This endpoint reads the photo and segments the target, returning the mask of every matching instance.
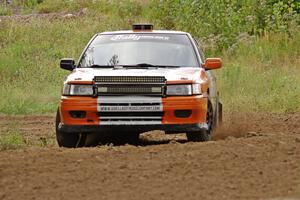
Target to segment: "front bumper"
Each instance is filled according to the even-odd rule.
[[[58,128],[58,130],[68,133],[80,133],[101,132],[105,132],[124,131],[124,132],[128,131],[141,132],[139,133],[155,130],[162,130],[169,134],[175,133],[196,132],[209,129],[206,123],[199,123],[197,124],[183,124],[161,125],[135,125],[131,126],[117,125],[112,126],[106,125],[65,125],[61,124]]]
[[[104,129],[124,128],[138,130],[156,130],[154,129],[176,131],[199,130],[205,128],[207,108],[207,97],[203,95],[197,95],[193,96],[188,96],[157,98],[153,98],[144,96],[104,97],[96,97],[98,98],[88,97],[62,96],[61,101],[60,113],[61,123],[64,130],[68,131],[73,128],[76,133],[76,129],[80,129],[80,132],[89,132],[87,130],[91,131],[91,129],[97,130]],[[121,112],[127,116],[111,116],[111,119],[108,119],[113,112],[107,111],[105,117],[101,109],[101,105],[122,105],[125,103],[128,107],[134,104],[141,104],[141,101],[143,105],[155,104],[159,104],[161,110],[158,111],[161,115],[153,117],[153,121],[151,116],[141,116],[130,119],[131,115],[126,115],[131,111]],[[83,111],[87,113],[84,118],[75,118],[69,113],[73,111]],[[186,117],[182,117],[176,116],[176,111],[186,111],[186,110],[190,111],[190,115]],[[148,112],[139,112],[143,114]]]

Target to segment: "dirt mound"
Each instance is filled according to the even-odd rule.
[[[293,113],[285,115],[267,114],[249,114],[240,116],[234,115],[226,116],[226,122],[214,137],[214,141],[203,143],[188,143],[184,135],[166,136],[160,132],[145,133],[141,138],[141,146],[119,146],[107,145],[94,148],[70,149],[58,148],[55,142],[53,116],[11,117],[0,117],[0,131],[2,135],[12,127],[21,132],[26,140],[31,141],[31,147],[20,150],[0,151],[0,199],[143,199],[271,199],[300,199],[300,113]],[[47,147],[40,148],[40,137],[47,138]]]

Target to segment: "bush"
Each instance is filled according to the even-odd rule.
[[[197,38],[201,38],[202,42],[210,43],[218,50],[226,49],[235,43],[240,34],[247,33],[250,35],[261,35],[265,33],[265,31],[272,32],[289,32],[291,24],[295,23],[299,25],[299,18],[300,2],[297,0],[287,0],[283,1],[273,0],[247,0],[243,1],[235,0],[218,0],[212,1],[188,0],[184,1],[176,0],[167,0],[163,1],[157,0],[152,0],[151,7],[150,18],[163,28],[184,30],[193,33]]]

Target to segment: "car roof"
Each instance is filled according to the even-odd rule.
[[[127,30],[122,30],[120,31],[115,31],[107,32],[97,33],[101,35],[119,34],[148,34],[154,33],[155,34],[186,34],[186,35],[189,33],[180,31],[163,30],[152,30],[148,31],[150,30],[143,31],[137,30],[139,31]]]

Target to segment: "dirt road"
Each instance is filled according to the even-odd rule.
[[[11,130],[20,131],[29,147],[19,150],[6,150],[0,152],[0,199],[229,199],[277,199],[300,199],[300,113],[292,113],[286,115],[250,114],[233,117],[227,117],[225,127],[217,133],[213,141],[204,143],[188,143],[184,135],[166,136],[159,132],[143,135],[139,146],[112,146],[108,145],[94,148],[72,149],[63,149],[56,146],[53,127],[53,116],[7,117],[0,117],[0,133],[4,134]]]

